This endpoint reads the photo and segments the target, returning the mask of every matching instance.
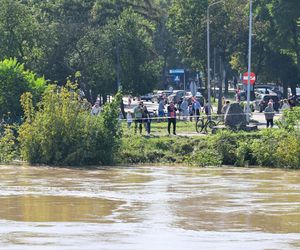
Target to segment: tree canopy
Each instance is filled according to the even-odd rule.
[[[15,58],[27,68],[48,79],[63,85],[68,77],[80,71],[79,85],[91,102],[99,94],[103,95],[116,93],[119,81],[125,93],[142,94],[159,87],[165,86],[168,69],[179,67],[196,71],[207,72],[206,23],[208,6],[214,2],[210,0],[149,0],[145,1],[131,0],[57,0],[49,1],[27,0],[0,0],[0,59]],[[280,85],[294,87],[300,82],[300,0],[261,0],[253,2],[253,26],[252,67],[261,82],[274,82]],[[210,8],[210,23],[211,49],[216,51],[228,74],[238,75],[247,69],[249,0],[227,0]]]

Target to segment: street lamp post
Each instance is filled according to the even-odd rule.
[[[209,116],[211,113],[211,108],[210,110],[211,104],[211,96],[210,75],[210,44],[209,27],[209,13],[210,7],[219,3],[225,2],[223,1],[218,1],[213,3],[209,5],[208,4],[207,11],[207,84],[208,94],[208,98]]]
[[[249,35],[248,60],[248,72],[247,89],[247,122],[251,121],[250,120],[250,81],[251,63],[251,56],[252,38],[252,0],[250,0],[250,6],[249,23]]]

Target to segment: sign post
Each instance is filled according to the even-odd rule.
[[[186,88],[186,83],[185,74],[185,70],[183,69],[170,69],[169,72],[171,74],[179,76],[177,75],[183,75],[184,91]],[[179,79],[178,76],[176,79],[180,80]]]
[[[250,120],[250,86],[251,78],[250,80],[251,74],[251,58],[252,40],[252,0],[250,0],[250,5],[249,22],[249,36],[248,53],[248,73],[247,90],[247,121],[249,124]]]

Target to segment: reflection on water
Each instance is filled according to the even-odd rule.
[[[103,222],[104,218],[112,214],[112,212],[124,202],[105,199],[81,198],[69,196],[39,196],[25,195],[23,196],[10,196],[1,198],[1,203],[0,218],[9,220],[37,222],[44,222],[55,221],[59,222],[63,221],[67,222],[76,221],[92,222],[99,221]]]
[[[269,169],[220,168],[154,167],[109,168],[100,170],[76,170],[56,168],[49,168],[0,166],[0,249],[7,249],[209,249],[300,249],[300,172]]]

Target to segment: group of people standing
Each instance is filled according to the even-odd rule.
[[[134,128],[136,134],[137,132],[138,127],[139,129],[140,134],[142,134],[143,123],[148,136],[151,132],[151,117],[149,112],[147,108],[143,103],[141,100],[138,105],[133,110],[135,127]],[[133,118],[131,112],[132,111],[128,111],[127,114],[127,123],[129,129],[133,120]]]
[[[133,110],[133,117],[130,110],[127,113],[127,124],[129,129],[133,120],[135,125],[134,128],[135,133],[137,133],[138,128],[141,135],[142,134],[143,126],[144,124],[147,135],[150,135],[151,131],[151,123],[152,119],[150,113],[147,108],[143,103],[141,100],[138,105]],[[171,125],[173,125],[173,134],[176,135],[176,115],[177,109],[172,101],[168,106],[167,108],[168,116],[167,114],[168,124],[168,132],[170,135]],[[164,110],[159,113],[159,117],[164,117]]]

